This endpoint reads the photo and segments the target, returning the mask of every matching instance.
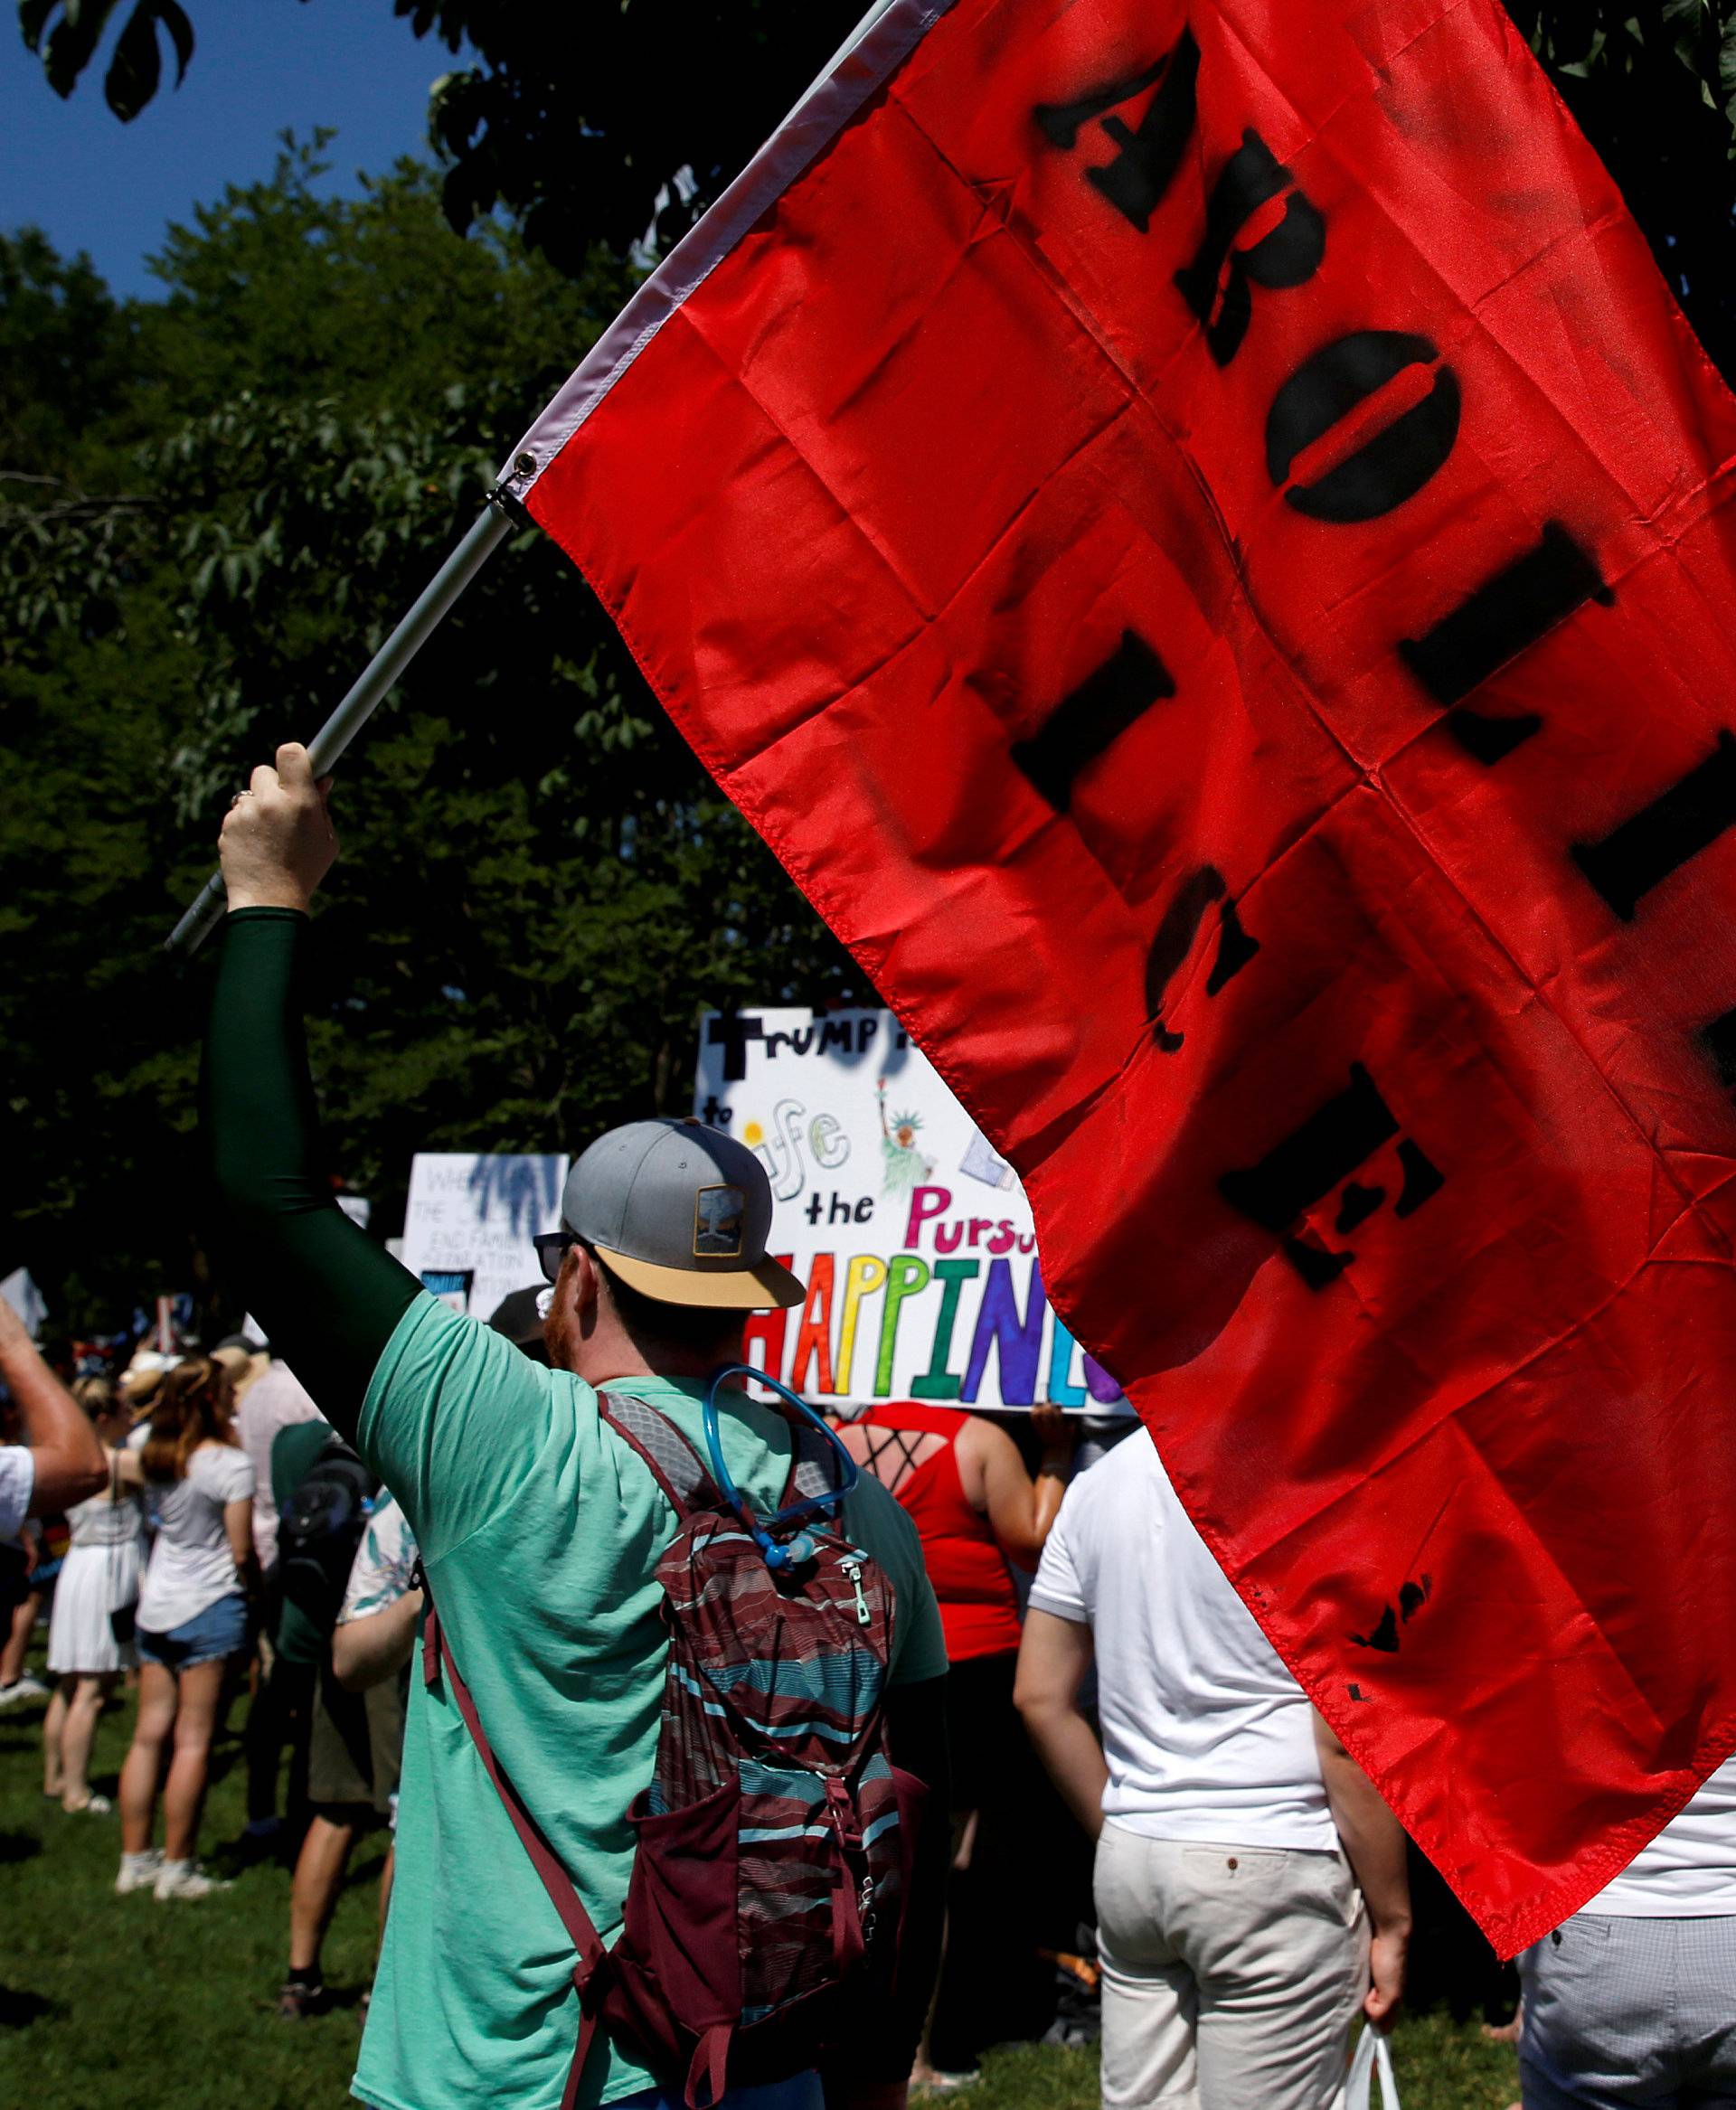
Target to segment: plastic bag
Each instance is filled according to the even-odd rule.
[[[1378,2073],[1382,2110],[1400,2110],[1400,2101],[1393,2068],[1389,2038],[1365,2024],[1354,2053],[1343,2099],[1344,2110],[1371,2110],[1373,2077]]]

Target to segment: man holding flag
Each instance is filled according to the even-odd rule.
[[[450,1311],[339,1210],[323,1167],[297,992],[313,894],[337,852],[325,796],[302,747],[285,746],[231,807],[220,845],[230,908],[203,1074],[205,1126],[226,1245],[246,1298],[326,1416],[385,1480],[410,1522],[440,1625],[426,1637],[406,1725],[393,1897],[354,2091],[376,2110],[467,2110],[479,2100],[539,2110],[610,2103],[661,2110],[682,2100],[682,2075],[654,2068],[638,2037],[594,2024],[612,1955],[639,1848],[627,1807],[652,1785],[669,1646],[663,1557],[677,1529],[674,1494],[618,1434],[622,1399],[655,1409],[693,1447],[704,1444],[709,1376],[738,1361],[746,1314],[800,1299],[801,1286],[763,1249],[772,1206],[764,1169],[745,1145],[696,1125],[641,1123],[599,1139],[569,1174],[545,1334],[552,1368],[531,1361],[498,1331]],[[864,1479],[838,1512],[855,1559],[857,1606],[868,1561],[891,1589],[890,1628],[875,1707],[892,1765],[909,1777],[917,1843],[897,1951],[896,2000],[828,2049],[828,2110],[901,2110],[939,1955],[947,1827],[917,1823],[924,1789],[947,1810],[943,1635],[913,1526],[884,1487]],[[717,1393],[722,1457],[755,1512],[769,1516],[794,1473],[790,1426],[737,1390]],[[689,2110],[819,2110],[819,2075],[792,2064],[722,2092],[722,2058],[687,2080]],[[872,1841],[838,1824],[838,1867],[854,1877]],[[718,1938],[665,1903],[677,1945]],[[800,1710],[826,1712],[826,1660]],[[716,1853],[726,1868],[760,1835],[746,1829]],[[780,1692],[781,1664],[742,1665]],[[705,1204],[734,1193],[728,1222]]]
[[[580,564],[678,725],[1026,1184],[1054,1306],[1141,1411],[1184,1508],[1282,1659],[1505,1955],[1558,1926],[1634,1857],[1736,1747],[1736,1648],[1715,1608],[1736,1599],[1736,1435],[1726,1408],[1736,1337],[1736,407],[1685,329],[1629,216],[1495,0],[892,0],[631,303],[516,447],[500,487]]]

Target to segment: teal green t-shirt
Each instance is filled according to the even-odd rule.
[[[378,1363],[362,1411],[358,1446],[408,1514],[449,1641],[497,1757],[570,1874],[606,1945],[618,1933],[634,1852],[625,1810],[652,1776],[666,1650],[655,1568],[677,1526],[675,1512],[642,1461],[601,1423],[594,1390],[579,1378],[531,1362],[500,1335],[423,1295],[410,1305]],[[578,2035],[572,1948],[445,1688],[425,1689],[419,1660],[412,1676],[401,1779],[394,1895],[353,2092],[380,2110],[471,2110],[477,2104],[558,2110]],[[882,1484],[864,1478],[844,1509],[844,1529],[882,1567],[894,1589],[893,1682],[941,1677],[948,1667],[939,1619],[913,1524]],[[734,1394],[723,1417],[723,1452],[738,1484],[761,1512],[777,1506],[787,1479],[791,1436],[782,1417]],[[655,2085],[653,2074],[600,2037],[582,2078],[580,2105],[606,2104]],[[701,1446],[701,1383],[632,1377],[610,1387],[656,1403]]]

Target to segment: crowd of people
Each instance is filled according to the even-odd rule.
[[[198,1849],[213,1733],[246,1686],[247,1858],[294,1853],[280,2014],[299,2021],[326,2003],[321,1950],[356,1838],[390,1826],[377,1971],[354,2092],[378,2110],[583,2101],[651,2110],[900,2110],[908,2091],[967,2087],[986,2046],[1009,2036],[1097,2037],[1106,2110],[1325,2110],[1339,2097],[1355,2025],[1389,2029],[1407,1983],[1415,1864],[1399,1823],[1290,1676],[1201,1542],[1144,1434],[1039,1410],[1018,1423],[902,1402],[834,1425],[739,1371],[745,1317],[804,1295],[767,1248],[772,1202],[760,1161],[725,1134],[675,1120],[632,1122],[591,1144],[568,1175],[560,1230],[534,1241],[541,1280],[481,1324],[432,1296],[331,1201],[296,1002],[313,892],[335,850],[325,797],[288,748],[232,809],[222,843],[231,908],[206,1060],[206,1128],[217,1237],[264,1334],[137,1355],[115,1376],[61,1381],[0,1299],[0,1366],[14,1425],[0,1450],[0,1581],[9,1598],[0,1707],[43,1699],[43,1785],[71,1821],[118,1820],[117,1891],[221,1910]],[[1520,2061],[1526,2109],[1736,2100],[1736,1759],[1602,1893],[1524,1957]],[[123,1683],[137,1694],[116,1813],[89,1779],[95,1725]],[[46,1686],[24,1658],[50,1593]]]
[[[103,1484],[56,1516],[37,1474],[34,1519],[18,1529],[7,1638],[21,1653],[46,1616],[48,1684],[22,1673],[0,1691],[0,1708],[42,1699],[43,1793],[69,1816],[108,1817],[114,1805],[89,1782],[90,1749],[100,1714],[124,1684],[135,1697],[133,1737],[119,1777],[118,1894],[146,1890],[164,1902],[202,1899],[231,1885],[205,1872],[196,1857],[213,1733],[247,1691],[248,1823],[235,1848],[242,1864],[297,1847],[282,2013],[300,2018],[324,2004],[319,1954],[354,1838],[392,1811],[413,1622],[415,1545],[401,1513],[287,1369],[259,1344],[235,1335],[208,1353],[142,1349],[118,1377],[74,1376],[68,1389],[99,1447]],[[45,1558],[59,1524],[66,1535],[64,1554]],[[24,1354],[14,1320],[12,1358]]]

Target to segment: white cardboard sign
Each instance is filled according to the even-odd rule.
[[[569,1163],[565,1154],[517,1155],[459,1153],[421,1153],[413,1157],[401,1258],[406,1267],[454,1308],[487,1321],[506,1295],[542,1279],[532,1239],[539,1232],[558,1229],[560,1199]]]
[[[694,1112],[753,1148],[766,1166],[776,1203],[771,1248],[808,1286],[805,1306],[753,1318],[748,1328],[749,1358],[817,1405],[862,1406],[893,1399],[994,1410],[1050,1402],[1084,1412],[1120,1399],[1119,1388],[1080,1348],[1046,1300],[1030,1208],[1013,1170],[1001,1160],[889,1010],[868,1009],[821,1013],[778,1007],[702,1020]]]

